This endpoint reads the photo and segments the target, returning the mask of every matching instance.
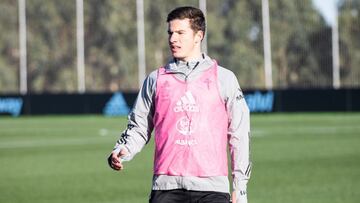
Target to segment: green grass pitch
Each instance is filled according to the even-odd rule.
[[[107,165],[106,159],[119,135],[126,125],[126,117],[120,117],[108,118],[100,116],[40,116],[15,118],[3,116],[0,119],[0,203],[16,203],[20,202],[33,203],[65,202],[108,203],[112,202],[127,203],[147,202],[151,186],[153,155],[153,142],[149,143],[135,159],[125,165],[125,170],[121,172],[112,171]],[[251,156],[253,164],[252,176],[248,186],[248,203],[360,203],[360,113],[308,113],[294,114],[254,114],[251,118],[252,137],[251,142]]]

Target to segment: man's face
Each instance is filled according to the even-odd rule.
[[[196,58],[201,54],[200,45],[202,37],[202,31],[195,32],[191,29],[189,19],[176,19],[168,22],[168,30],[169,38],[168,38],[170,50],[173,57],[182,60],[187,61],[191,59]]]

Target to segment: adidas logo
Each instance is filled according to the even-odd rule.
[[[107,116],[115,116],[126,115],[128,114],[130,110],[121,92],[117,92],[119,93],[115,93],[107,103],[103,110],[103,113]]]
[[[184,96],[182,96],[178,102],[177,102],[175,107],[174,108],[174,112],[199,112],[199,108],[191,92],[190,91],[186,91]]]

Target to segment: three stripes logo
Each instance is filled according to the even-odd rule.
[[[190,91],[186,91],[184,96],[182,96],[176,104],[174,108],[174,112],[199,112],[199,106],[197,105],[194,97]]]

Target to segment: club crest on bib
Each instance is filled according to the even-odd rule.
[[[176,124],[176,128],[179,133],[183,135],[191,135],[195,130],[195,123],[193,123],[190,119],[185,116],[179,119]]]

